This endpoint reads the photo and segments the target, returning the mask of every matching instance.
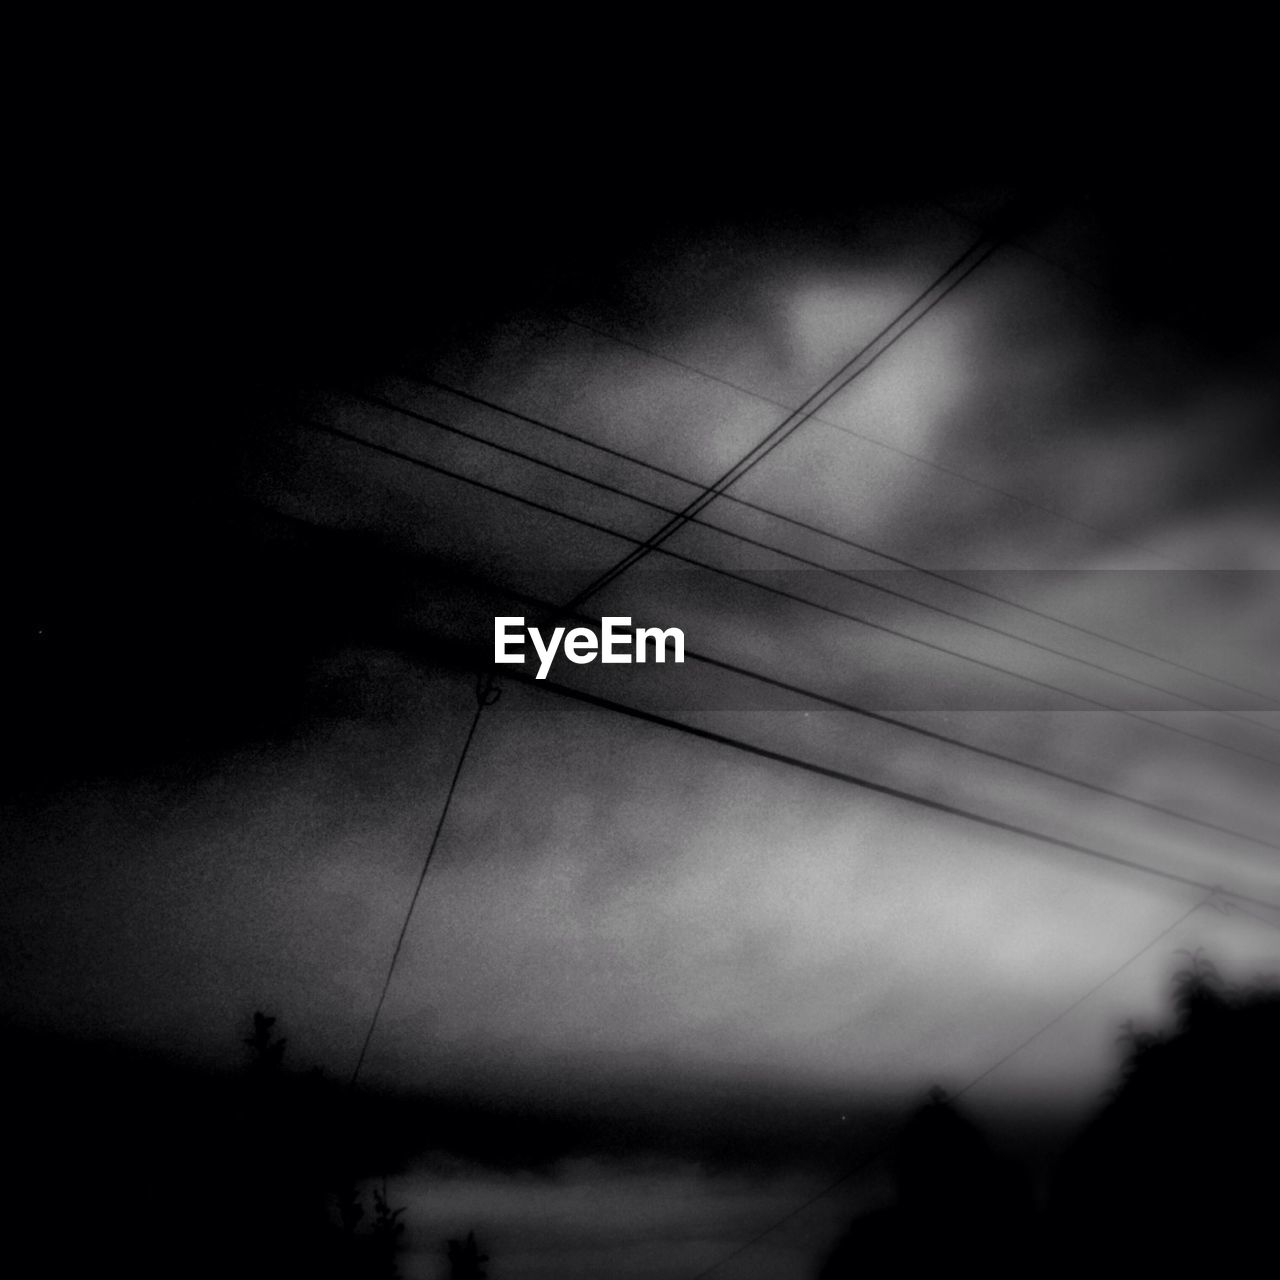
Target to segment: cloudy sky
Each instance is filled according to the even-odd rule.
[[[475,671],[499,612],[546,621],[731,468],[922,295],[937,304],[729,490],[580,608],[684,629],[691,657],[682,668],[553,667],[551,688],[509,673],[477,727],[360,1076],[362,1089],[574,1122],[575,1148],[551,1167],[533,1151],[415,1150],[390,1182],[408,1212],[411,1276],[437,1275],[440,1240],[475,1226],[504,1276],[694,1276],[817,1192],[933,1085],[972,1089],[966,1104],[1010,1141],[1083,1116],[1112,1080],[1123,1021],[1159,1022],[1179,948],[1201,947],[1239,979],[1278,968],[1275,775],[1280,765],[1280,510],[1268,430],[1276,417],[1275,334],[1240,273],[1269,267],[1254,206],[1207,168],[1192,192],[1171,172],[968,173],[956,163],[789,199],[736,199],[736,184],[678,202],[674,174],[633,203],[617,179],[556,189],[509,235],[482,184],[451,211],[342,205],[294,224],[317,177],[300,159],[267,181],[208,188],[207,225],[233,227],[207,254],[173,231],[178,291],[209,301],[200,323],[167,340],[110,445],[86,418],[42,454],[33,569],[18,593],[17,650],[31,675],[14,694],[25,755],[9,788],[3,919],[8,1027],[230,1070],[250,1011],[278,1012],[295,1063],[351,1074],[475,710]],[[873,1168],[716,1274],[803,1274],[856,1207],[882,1192]],[[1022,220],[946,297],[934,283],[1013,208]],[[775,755],[766,756],[625,714],[640,709]],[[1145,951],[1208,887],[1247,896],[1207,903]]]

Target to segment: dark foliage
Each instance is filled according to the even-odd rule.
[[[1173,979],[1173,1026],[1162,1034],[1126,1024],[1121,1082],[1064,1158],[1046,1204],[1038,1212],[1027,1180],[995,1156],[977,1128],[938,1092],[909,1121],[889,1157],[897,1192],[892,1206],[857,1219],[828,1258],[819,1280],[964,1265],[986,1276],[1113,1274],[1241,1274],[1272,1251],[1275,1207],[1280,1190],[1274,1157],[1280,1143],[1280,991],[1265,988],[1231,989],[1202,955],[1195,953]]]
[[[1017,1168],[996,1154],[979,1130],[938,1089],[908,1121],[889,1158],[897,1195],[894,1205],[856,1220],[820,1271],[820,1280],[841,1280],[845,1277],[889,1274],[901,1268],[910,1273],[929,1274],[963,1260],[981,1268],[984,1275],[1013,1273],[1030,1240],[1033,1221],[1033,1203],[1029,1183]]]
[[[446,1252],[450,1265],[450,1280],[486,1280],[487,1273],[484,1266],[489,1260],[488,1255],[482,1252],[472,1230],[464,1240],[450,1239],[446,1245]]]
[[[1280,992],[1273,989],[1230,989],[1212,966],[1197,954],[1175,979],[1175,1025],[1169,1033],[1132,1035],[1121,1084],[1064,1162],[1050,1209],[1050,1246],[1068,1268],[1090,1257],[1142,1271],[1169,1268],[1179,1273],[1194,1268],[1232,1273],[1273,1251],[1275,1207],[1280,1188],[1275,1161],[1280,1133]]]

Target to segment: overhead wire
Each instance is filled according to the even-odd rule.
[[[743,752],[748,755],[793,767],[805,772],[951,816],[960,817],[986,827],[1022,837],[1117,866],[1271,910],[1280,911],[1280,904],[1234,889],[1150,865],[1074,841],[1043,832],[843,770],[836,769],[652,712],[548,679],[539,679],[515,668],[507,673],[509,680],[554,693],[562,697]],[[468,656],[474,666],[475,653]]]
[[[1219,714],[1260,731],[1280,736],[1280,730],[1183,692],[1166,687],[961,613],[891,588],[855,573],[831,566],[695,515],[688,522],[716,532],[735,540],[923,609],[1127,682],[1186,702],[1200,709]],[[351,391],[351,395],[447,433],[461,437],[601,490],[671,515],[681,514],[677,509],[454,425],[434,416],[400,405],[384,396],[368,391]]]
[[[717,479],[679,513],[575,595],[566,607],[575,609],[632,568],[687,523],[689,519],[755,468],[820,410],[867,370],[996,252],[1008,230],[993,235],[985,232],[818,388]],[[1012,218],[1006,218],[1006,226],[1012,228]]]
[[[727,502],[795,527],[1002,605],[1217,684],[1256,699],[1267,701],[1275,708],[1275,699],[1258,691],[1155,652],[934,569],[930,569],[866,543],[726,492],[719,496]],[[429,386],[614,457],[693,488],[702,488],[701,482],[618,449],[438,379],[410,373],[410,380]],[[387,400],[385,404],[411,417],[419,412]],[[697,521],[731,536],[742,536],[708,521]],[[357,394],[374,399],[374,393],[362,391]],[[770,543],[770,549],[781,551]]]
[[[994,494],[1104,537],[1110,541],[1153,556],[1184,569],[1196,568],[1152,547],[968,474],[923,455],[912,452],[882,439],[815,413],[812,420],[823,427],[885,450],[905,459]],[[787,409],[786,404],[703,368],[640,343],[634,339],[586,321],[577,315],[555,312],[557,318],[585,332],[592,333],[615,344],[628,347],[654,360],[683,370],[705,380],[721,385],[757,402]]]
[[[793,682],[702,653],[686,645],[684,652],[687,660],[735,675],[855,716],[884,724],[922,738],[1097,794],[1266,849],[1280,852],[1280,844],[1243,830],[1218,823],[1032,761],[1023,756],[1013,756]],[[552,602],[507,586],[496,588],[504,596],[535,610],[549,612],[557,608]],[[253,508],[315,530],[323,526],[273,507],[253,503]],[[600,620],[587,614],[568,615],[576,622],[596,628]]]
[[[484,711],[496,702],[499,692],[490,676],[482,676],[478,681],[476,691],[476,708],[457,760],[440,812],[391,954],[379,995],[362,1042],[358,1057],[347,1086],[354,1089],[359,1079],[379,1020],[413,915],[441,836],[470,749]]]
[[[669,512],[672,518],[661,528],[649,537],[636,545],[634,550],[626,555],[616,564],[575,595],[565,608],[570,609],[577,608],[653,551],[658,549],[663,542],[719,496],[722,491],[730,487],[761,462],[792,434],[854,380],[863,373],[886,351],[908,332],[965,279],[993,254],[1008,232],[992,237],[985,230],[983,236],[972,245],[906,307],[901,311],[831,377],[798,407],[788,413],[787,417],[733,466],[726,470],[714,484],[708,487],[682,510],[677,512]],[[486,703],[483,697],[477,699],[477,710],[462,750],[437,827],[428,850],[421,875],[415,889],[392,956],[376,1008],[352,1077],[352,1084],[357,1079],[368,1049],[394,970],[409,922],[423,883],[445,819],[450,801],[481,715]],[[952,651],[890,628],[886,628],[865,619],[850,615],[846,611],[836,610],[787,592],[780,592],[775,589],[765,587],[772,592],[800,603],[823,609],[847,617],[864,625],[876,627],[917,643],[945,652],[1022,679],[1032,679],[965,655],[957,654]],[[688,557],[668,552],[668,554],[698,567],[722,573],[727,572],[715,566],[711,566]],[[894,788],[886,788],[881,784],[870,784],[867,779],[861,781],[888,794],[905,794]],[[1041,833],[1036,833],[1001,823],[1005,829],[1016,830],[1039,839],[1047,838]],[[1072,691],[1056,689],[1071,696],[1096,705],[1105,705]],[[371,443],[349,433],[343,433],[337,428],[327,428],[359,443]],[[973,624],[974,620],[931,606],[937,611]],[[652,718],[655,723],[667,723],[674,727],[680,727],[677,723],[661,717],[653,718],[644,712],[646,718]],[[953,806],[943,806],[944,811],[957,813],[963,816],[975,816]],[[890,594],[918,605],[923,603],[901,593],[889,592]],[[726,574],[730,577],[760,587],[765,586],[735,574]],[[801,557],[790,557],[817,568],[828,568]],[[1055,843],[1068,847],[1074,847],[1079,851],[1084,846],[1076,846],[1053,839]],[[1107,707],[1106,709],[1129,715],[1135,714],[1115,707]],[[1000,633],[1027,643],[1035,643],[1002,631]],[[1158,721],[1146,721],[1160,727],[1168,729],[1173,728]],[[617,532],[598,526],[604,532],[621,537]],[[713,740],[729,742],[721,735],[713,735]],[[411,458],[407,455],[402,455],[408,460],[424,465],[421,460]],[[1031,680],[1048,688],[1057,688],[1045,682]],[[1070,658],[1075,657],[1050,649],[1059,656]],[[579,691],[572,691],[572,696],[585,696]],[[743,539],[758,545],[766,545],[751,539]],[[770,758],[781,758],[775,753],[768,753]],[[650,503],[648,505],[661,509],[660,504]],[[936,808],[940,802],[927,801]],[[865,585],[871,585],[860,579],[853,578]],[[1095,856],[1107,856],[1091,850]],[[581,481],[586,478],[579,475],[574,476]],[[741,749],[745,749],[745,744],[737,744]],[[1189,701],[1196,702],[1197,700],[1183,697]],[[997,630],[987,625],[987,630]],[[627,495],[635,501],[635,495]],[[684,731],[692,731],[687,725]],[[1199,735],[1187,735],[1199,739]],[[606,705],[603,700],[597,705]],[[640,714],[633,709],[631,714]],[[1145,721],[1147,717],[1136,717]],[[573,474],[562,468],[555,468]],[[1223,747],[1228,744],[1215,744]],[[1036,645],[1042,649],[1047,646]],[[923,802],[917,797],[918,802]]]
[[[660,545],[763,460],[927,314],[997,249],[999,241],[983,246],[983,240],[969,249],[884,329],[799,407],[792,412],[733,467],[678,512],[517,451],[505,448],[505,451],[670,514],[673,518],[645,540],[639,540],[532,500],[442,468],[332,426],[312,421],[308,425],[467,483],[480,484],[485,489],[633,543],[635,548],[581,591],[564,608],[571,612],[625,573],[646,556],[660,549],[665,555],[754,586],[764,585],[717,567],[663,549]],[[1280,906],[1243,893],[1222,889],[1162,868],[1157,868],[912,792],[837,770],[550,681],[540,682],[536,687],[609,711],[903,801],[1171,881],[1204,889],[1207,895],[1112,974],[959,1091],[965,1093],[1064,1018],[1119,972],[1153,947],[1216,892],[1226,893],[1231,898],[1280,911]],[[398,935],[378,999],[351,1078],[352,1086],[358,1081],[397,963],[411,919],[448,814],[468,753],[493,686],[477,693],[477,707],[461,751],[424,862]],[[765,587],[793,601],[844,616],[859,623],[1228,750],[1237,750],[1229,745],[1176,729],[1159,721],[1150,720],[792,594]],[[890,590],[886,593],[1072,660],[1106,670],[1098,665]],[[744,1251],[853,1175],[847,1172],[834,1184],[700,1275],[708,1275]],[[711,524],[710,528],[842,577],[851,576]],[[504,447],[471,435],[482,443],[502,450]],[[944,288],[941,283],[951,273],[958,273]],[[905,318],[917,307],[923,308],[908,322]],[[518,674],[517,679],[532,685],[532,678]],[[438,422],[445,429],[471,434]],[[925,300],[935,290],[941,290],[925,305]],[[869,586],[876,586],[858,578],[850,578]],[[967,258],[977,256],[961,269]],[[894,325],[903,325],[895,334]],[[1129,676],[1140,684],[1148,683]],[[1254,721],[1245,721],[1259,728]]]
[[[650,547],[663,555],[728,580],[735,581],[764,592],[899,638],[999,674],[1065,696],[1094,707],[1160,729],[1166,732],[1275,767],[1280,761],[1239,746],[1193,732],[1040,679],[958,651],[842,609],[813,600],[664,547]],[[640,547],[644,541],[609,527],[417,457],[325,422],[300,415],[297,420],[307,427],[518,502],[522,504]],[[557,608],[557,614],[568,616],[577,608],[571,603]]]
[[[1153,866],[972,810],[843,770],[836,769],[610,699],[548,679],[542,681],[523,673],[514,673],[513,679],[579,702],[726,747],[760,758],[951,816],[960,817],[986,827],[1031,839],[1060,849],[1163,879],[1273,910],[1280,910],[1280,904],[1200,879]]]

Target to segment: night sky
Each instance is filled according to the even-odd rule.
[[[1016,1153],[1046,1162],[1114,1081],[1124,1020],[1160,1026],[1179,949],[1202,948],[1233,979],[1278,971],[1280,721],[1280,624],[1274,210],[1244,132],[1102,134],[1081,119],[898,132],[836,161],[839,133],[779,116],[632,112],[606,129],[580,93],[503,111],[500,129],[431,95],[381,114],[301,98],[242,126],[211,98],[178,124],[131,100],[108,120],[72,112],[30,209],[51,234],[33,318],[36,406],[18,435],[7,645],[3,1023],[14,1057],[55,1058],[81,1083],[44,1106],[106,1107],[91,1077],[112,1054],[205,1086],[240,1069],[252,1011],[276,1014],[294,1067],[350,1077],[473,716],[496,613],[544,622],[727,471],[985,235],[995,252],[707,510],[580,607],[684,631],[695,660],[643,670],[555,663],[551,682],[598,698],[590,704],[505,669],[477,725],[357,1086],[396,1115],[429,1103],[436,1118],[385,1160],[392,1200],[407,1206],[406,1277],[444,1276],[442,1240],[476,1228],[500,1277],[693,1277],[833,1181],[935,1086],[966,1093],[963,1105]],[[885,1193],[875,1165],[715,1273],[736,1278],[807,1275],[851,1214]],[[626,715],[616,703],[822,768],[826,774]],[[76,1192],[77,1155],[37,1135],[28,1149]],[[875,788],[977,813],[986,825]]]

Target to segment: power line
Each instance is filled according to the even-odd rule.
[[[1274,699],[1255,690],[1098,631],[1000,594],[925,567],[860,541],[774,510],[727,492],[718,495],[724,500],[767,517],[901,566],[912,571],[1022,612],[1244,694],[1274,704]],[[693,488],[702,488],[701,483],[681,474],[453,385],[418,373],[404,376],[580,444]],[[411,417],[428,417],[387,400],[387,405]],[[735,537],[743,536],[701,519],[706,526]],[[361,397],[378,400],[372,393],[356,392]],[[485,437],[476,437],[491,444]]]
[[[743,1254],[862,1172],[871,1167],[893,1150],[897,1142],[895,1138],[877,1147],[819,1191],[721,1258],[695,1275],[691,1280],[703,1280]]]
[[[1241,914],[1273,930],[1280,930],[1280,922],[1270,920],[1243,906],[1237,902],[1232,901],[1222,903],[1222,911],[1228,915]]]
[[[491,678],[484,677],[476,683],[476,709],[462,747],[417,881],[410,899],[386,972],[382,987],[349,1082],[349,1087],[354,1087],[358,1080],[383,1007],[408,928],[441,834],[470,748],[484,710],[498,700],[499,692]]]
[[[779,753],[549,681],[536,683],[521,672],[514,677],[527,685],[634,718],[870,790],[1098,858],[1174,882],[1203,889],[1205,895],[1168,926],[1069,1005],[953,1094],[954,1098],[965,1095],[1059,1023],[1181,925],[1190,915],[1218,895],[1280,911],[1279,904],[1148,866],[917,795]],[[350,1083],[355,1085],[387,993],[395,965],[470,746],[484,708],[497,698],[491,686],[478,691],[476,711],[465,741],[430,846],[399,935],[377,1005]],[[896,1143],[896,1139],[875,1150],[814,1195],[693,1278],[702,1280],[758,1243],[885,1155]]]
[[[1143,947],[1110,972],[1049,1022],[1040,1027],[958,1091],[956,1097],[966,1094],[1058,1024],[1126,969],[1151,950],[1178,927],[1196,911],[1207,904],[1217,893],[1217,889],[1212,889]]]
[[[1189,695],[1114,669],[1100,663],[1068,652],[882,585],[853,573],[835,568],[725,527],[700,517],[691,517],[689,522],[709,529],[741,542],[932,612],[1153,691],[1172,697],[1272,734],[1280,735],[1280,731],[1226,708],[1221,708]],[[510,446],[496,442],[427,414],[404,407],[376,393],[352,392],[354,396],[440,430],[475,442],[598,489],[671,515],[681,514],[675,509]]]
[[[1178,928],[1196,911],[1206,904],[1212,895],[1212,889],[1141,948],[1108,974],[1065,1009],[951,1096],[955,1099],[965,1095],[1042,1035],[1051,1029]],[[897,1137],[878,1147],[815,1194],[710,1266],[697,1273],[691,1280],[702,1280],[740,1256],[892,1151],[898,1141]]]
[[[1280,911],[1280,904],[1142,863],[1086,845],[1055,836],[858,775],[838,770],[625,704],[550,680],[538,680],[522,672],[512,677],[535,688],[542,688],[566,698],[724,746],[764,759],[951,816],[964,818],[986,827],[1031,839],[1071,852],[1177,883],[1270,909]]]
[[[954,1096],[963,1096],[1062,1020],[1177,928],[1195,911],[1216,896],[1280,911],[1280,905],[1130,860],[905,791],[770,750],[549,681],[537,682],[521,672],[514,677],[530,686],[590,705],[822,776],[1072,851],[1204,891],[1204,896],[1129,958],[1078,998],[1074,1002],[967,1083]],[[882,1157],[895,1145],[892,1141],[868,1155],[830,1184],[693,1278],[701,1280],[742,1254]],[[481,696],[430,848],[399,937],[374,1018],[361,1053],[362,1064],[407,927],[471,741],[486,702]],[[358,1062],[352,1084],[361,1069]]]
[[[846,611],[783,590],[669,549],[655,547],[661,554],[718,576],[908,641],[917,645],[1076,700],[1178,736],[1274,766],[1279,762],[1270,757],[1160,721],[1039,679],[963,653]],[[639,539],[508,490],[473,478],[318,420],[301,417],[297,421],[310,428],[435,473],[443,475],[640,547],[646,545]],[[558,615],[569,616],[576,608],[572,603],[556,609]]]
[[[990,828],[1025,837],[1068,851],[1267,909],[1280,911],[1280,905],[1251,895],[1134,861],[1121,856],[985,815],[969,809],[773,750],[637,708],[550,680],[539,680],[521,671],[511,671],[510,678],[579,702],[741,751],[754,756],[953,816],[961,817]]]
[[[882,449],[978,488],[983,489],[1106,538],[1115,543],[1128,546],[1184,568],[1195,567],[1135,540],[1122,536],[1021,495],[984,481],[929,458],[819,415],[814,415],[813,421],[829,429]],[[554,313],[562,321],[619,345],[627,346],[655,360],[684,370],[706,380],[722,385],[760,403],[786,409],[786,404],[692,364],[639,343],[633,339],[590,323],[568,313]]]
[[[575,609],[641,560],[717,497],[722,490],[732,486],[768,456],[826,404],[847,387],[928,314],[998,249],[1001,241],[984,233],[835,373],[710,486],[681,512],[574,597],[567,607]]]
[[[1133,861],[1124,857],[1041,832],[886,784],[821,765],[624,704],[549,680],[537,680],[522,672],[511,672],[511,678],[580,702],[742,751],[757,757],[792,766],[808,772],[954,816],[962,817],[983,825],[1174,882],[1202,889],[1271,909],[1280,910],[1280,905],[1243,893]],[[508,496],[514,496],[480,481],[474,481],[428,463],[420,463],[428,468]],[[312,423],[343,438],[360,439],[338,429]],[[522,497],[522,502],[556,514],[564,514]],[[414,460],[384,446],[375,447],[394,456]],[[565,517],[583,523],[577,517]]]
[[[1280,845],[1257,836],[1176,810],[1021,758],[1012,756],[864,707],[721,660],[698,654],[686,646],[686,657],[831,706],[837,709],[894,726],[914,734],[1075,786],[1265,848],[1280,851]]]
[[[963,1096],[1057,1024],[1169,934],[1212,897],[1221,895],[1239,903],[1248,903],[1279,911],[1280,904],[1140,863],[943,802],[774,751],[550,681],[536,682],[522,672],[513,677],[528,685],[579,702],[734,749],[758,757],[984,825],[1204,891],[1204,897],[1060,1013],[963,1086],[954,1096]],[[459,759],[432,842],[398,938],[389,970],[351,1082],[357,1079],[383,1003],[412,912],[428,870],[460,773],[486,701],[481,697]],[[883,1156],[895,1144],[891,1143],[869,1155],[822,1190],[693,1278],[701,1280],[755,1245]]]
[[[1064,263],[1021,241],[1011,239],[1009,246],[1036,259],[1083,284],[1096,293],[1104,297],[1112,296],[1112,292],[1097,281],[1068,266]],[[934,198],[931,202],[954,220],[965,223],[970,227],[977,230],[985,230],[985,225],[982,220],[964,213],[941,200]]]
[[[685,659],[787,692],[850,714],[894,727],[920,737],[1126,803],[1266,849],[1280,852],[1280,845],[1254,834],[1213,822],[1031,761],[1023,757],[1009,755],[813,689],[699,652],[686,645]],[[545,612],[555,611],[557,606],[536,596],[505,586],[500,588],[503,595],[532,609]],[[313,522],[254,502],[253,508],[314,530],[321,527]],[[575,621],[597,628],[600,620],[577,612],[569,616]]]

